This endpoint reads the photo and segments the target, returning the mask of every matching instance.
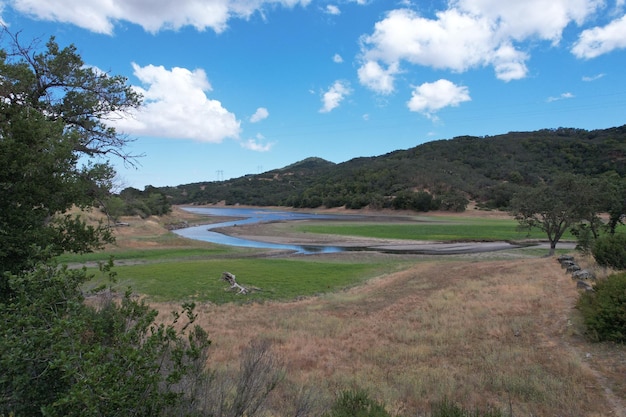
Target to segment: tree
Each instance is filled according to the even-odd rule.
[[[626,179],[621,177],[616,172],[612,172],[601,177],[599,184],[599,189],[602,193],[604,206],[603,208],[609,215],[607,226],[608,232],[611,234],[615,234],[617,226],[623,223],[624,218],[626,215]]]
[[[122,77],[108,75],[85,65],[73,46],[60,48],[52,37],[43,52],[21,45],[17,37],[5,29],[2,40],[6,42],[0,53],[0,335],[0,415],[49,416],[149,416],[172,415],[183,399],[186,407],[194,402],[185,388],[206,376],[204,368],[209,340],[201,327],[191,326],[195,318],[192,305],[185,305],[169,324],[155,321],[157,312],[128,293],[114,298],[102,298],[99,303],[88,303],[84,296],[85,282],[91,278],[84,270],[70,270],[55,263],[55,256],[66,251],[85,253],[113,239],[104,225],[90,225],[68,212],[72,207],[89,208],[109,194],[114,171],[105,158],[112,155],[131,160],[123,149],[128,140],[106,125],[106,119],[113,114],[140,105],[141,99]],[[102,271],[110,273],[111,261]],[[185,316],[188,321],[185,325],[178,324]],[[161,206],[163,202],[156,198],[152,202]],[[110,287],[104,294],[112,294]]]
[[[549,255],[554,255],[557,244],[565,232],[574,224],[585,218],[589,211],[589,207],[585,205],[585,200],[579,190],[580,178],[574,175],[565,175],[557,178],[553,182],[522,190],[515,195],[511,203],[511,212],[519,223],[520,228],[529,230],[537,228],[545,232],[548,238],[550,245]]]
[[[81,252],[89,251],[110,240],[111,236],[103,225],[87,225],[77,217],[66,214],[74,205],[83,208],[90,207],[107,195],[111,186],[114,171],[107,161],[100,158],[115,155],[132,163],[134,157],[124,152],[124,147],[129,140],[106,124],[106,119],[140,105],[141,97],[128,85],[123,77],[109,75],[85,65],[74,46],[62,48],[51,38],[42,53],[33,44],[24,47],[16,36],[4,28],[0,53],[0,263],[4,272],[17,273],[30,269],[44,256],[51,257],[66,251]],[[0,277],[0,298],[6,295],[7,280]]]

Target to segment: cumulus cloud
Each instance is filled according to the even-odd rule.
[[[336,81],[323,95],[322,99],[323,105],[319,112],[325,113],[329,112],[338,107],[345,97],[351,93],[351,91],[347,83],[342,81]]]
[[[441,79],[432,83],[425,83],[416,87],[412,93],[412,97],[407,103],[408,108],[412,111],[421,113],[432,119],[436,119],[434,113],[446,107],[453,106],[457,106],[461,103],[467,101],[471,101],[468,88],[463,86],[458,86],[448,80]]]
[[[267,109],[263,107],[259,107],[256,111],[250,118],[250,122],[252,123],[256,123],[261,121],[265,119],[269,116],[269,113]]]
[[[458,72],[486,66],[493,67],[496,78],[507,81],[525,78],[529,72],[526,63],[530,57],[528,51],[520,50],[519,43],[530,40],[544,40],[556,45],[561,39],[564,29],[571,23],[581,24],[604,4],[602,0],[535,0],[513,1],[489,0],[449,0],[447,9],[438,11],[433,18],[425,17],[410,9],[397,9],[389,12],[375,24],[372,33],[361,37],[361,65],[358,71],[360,83],[377,92],[387,94],[394,91],[393,83],[402,66],[408,64]]]
[[[325,11],[327,14],[336,15],[340,15],[341,13],[341,12],[338,6],[334,5],[327,5]]]
[[[547,98],[546,101],[549,102],[559,101],[560,100],[573,98],[575,97],[574,94],[573,94],[569,92],[565,92],[567,93],[563,93],[560,95],[555,97],[553,96]]]
[[[572,48],[572,53],[579,58],[590,59],[610,52],[617,49],[622,49],[626,48],[626,14],[620,18],[615,20],[603,27],[597,27],[585,30],[580,34],[579,38]]]
[[[251,138],[246,141],[241,142],[241,146],[246,149],[258,152],[266,152],[270,150],[274,145],[274,143],[262,143],[265,141],[265,137],[261,134],[257,134],[255,138]]]
[[[191,26],[199,30],[211,29],[219,33],[226,29],[228,20],[232,18],[247,18],[269,5],[279,4],[285,7],[293,7],[298,4],[306,6],[311,0],[186,0],[153,2],[142,0],[58,0],[52,1],[30,0],[12,0],[12,7],[37,19],[70,23],[98,33],[113,34],[115,23],[125,21],[142,26],[146,31],[153,32],[169,29],[176,30],[186,26]]]
[[[227,138],[238,139],[241,130],[240,125],[234,114],[225,109],[219,101],[207,98],[206,92],[213,90],[204,71],[200,69],[192,70],[176,67],[168,70],[162,66],[149,65],[142,67],[133,63],[134,74],[143,85],[134,88],[145,97],[143,105],[130,115],[123,115],[112,123],[117,129],[128,134],[144,136],[189,139],[204,142],[218,143]]]
[[[377,61],[372,60],[364,63],[358,70],[358,77],[361,84],[380,94],[391,94],[394,90],[394,84],[395,76],[398,72],[398,63],[396,62],[390,64],[387,68],[383,68]]]
[[[336,53],[333,57],[333,62],[338,63],[343,63],[343,59],[341,55],[337,54]]]

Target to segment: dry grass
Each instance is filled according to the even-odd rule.
[[[624,399],[625,388],[618,371],[610,367],[609,356],[625,358],[624,347],[591,346],[581,341],[572,322],[573,308],[578,295],[574,284],[553,259],[543,258],[509,261],[419,263],[409,270],[378,278],[350,291],[301,301],[247,305],[199,306],[200,321],[214,340],[211,367],[236,362],[239,351],[256,337],[271,339],[288,369],[287,376],[292,383],[317,385],[331,395],[341,390],[356,387],[364,388],[395,412],[413,416],[417,410],[428,410],[428,403],[446,397],[468,406],[494,405],[513,412],[517,416],[614,416]],[[601,364],[588,355],[590,347],[597,350],[608,349]],[[591,366],[611,368],[612,372],[599,373]],[[158,305],[161,310],[170,311],[172,306]]]
[[[626,416],[626,350],[624,346],[586,343],[580,335],[574,306],[579,295],[574,283],[553,258],[494,260],[464,257],[453,259],[417,262],[411,269],[374,279],[350,291],[292,302],[217,306],[209,304],[198,305],[199,323],[210,333],[213,343],[209,367],[236,366],[240,353],[253,339],[264,338],[272,341],[286,367],[288,382],[278,397],[286,402],[296,386],[316,386],[330,399],[339,391],[357,387],[366,389],[374,398],[385,402],[392,413],[411,416],[428,411],[430,402],[447,397],[468,407],[490,404],[513,412],[515,416]],[[161,220],[153,222],[130,218],[131,228],[117,228],[119,245],[126,248],[177,245],[168,241]],[[165,222],[198,219],[177,209]],[[154,304],[166,317],[175,307],[168,304]]]

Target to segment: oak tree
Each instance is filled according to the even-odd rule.
[[[115,155],[132,163],[134,158],[123,150],[129,139],[107,124],[107,119],[140,105],[141,97],[128,85],[124,77],[112,76],[85,64],[73,45],[61,48],[52,37],[41,51],[36,43],[22,44],[18,34],[12,34],[5,27],[1,35],[0,62],[0,264],[4,272],[18,273],[30,269],[37,262],[66,251],[87,252],[111,239],[106,227],[90,225],[67,213],[74,206],[85,208],[93,205],[109,192],[114,171],[106,158]],[[6,280],[0,277],[0,297],[6,295]]]
[[[581,178],[574,175],[564,175],[557,177],[554,181],[529,188],[523,189],[515,195],[511,202],[511,211],[518,223],[520,228],[528,230],[535,228],[539,229],[546,233],[550,246],[549,255],[554,255],[557,244],[567,230],[575,224],[588,216],[589,208],[586,204],[587,200],[583,190],[581,190],[580,184]]]

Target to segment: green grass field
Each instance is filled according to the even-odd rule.
[[[442,218],[426,218],[410,224],[351,224],[347,223],[335,224],[328,223],[323,225],[309,224],[297,226],[297,230],[303,232],[379,238],[436,241],[514,241],[528,238],[539,239],[546,239],[545,233],[534,229],[530,235],[525,231],[518,230],[518,224],[515,220],[497,219],[474,219],[450,217]],[[565,239],[572,237],[566,234]]]
[[[155,301],[193,300],[200,301],[210,301],[218,304],[239,301],[283,300],[335,291],[349,287],[367,279],[399,268],[399,265],[388,263],[360,263],[316,262],[304,260],[269,259],[212,259],[199,261],[164,262],[115,267],[116,278],[115,289],[122,292],[129,287],[135,292],[145,295]],[[236,274],[238,284],[251,288],[255,287],[261,289],[244,296],[236,294],[236,291],[229,290],[229,284],[220,279],[224,271]],[[89,270],[97,276],[90,284],[94,286],[108,282],[107,278],[102,276],[95,268]]]

